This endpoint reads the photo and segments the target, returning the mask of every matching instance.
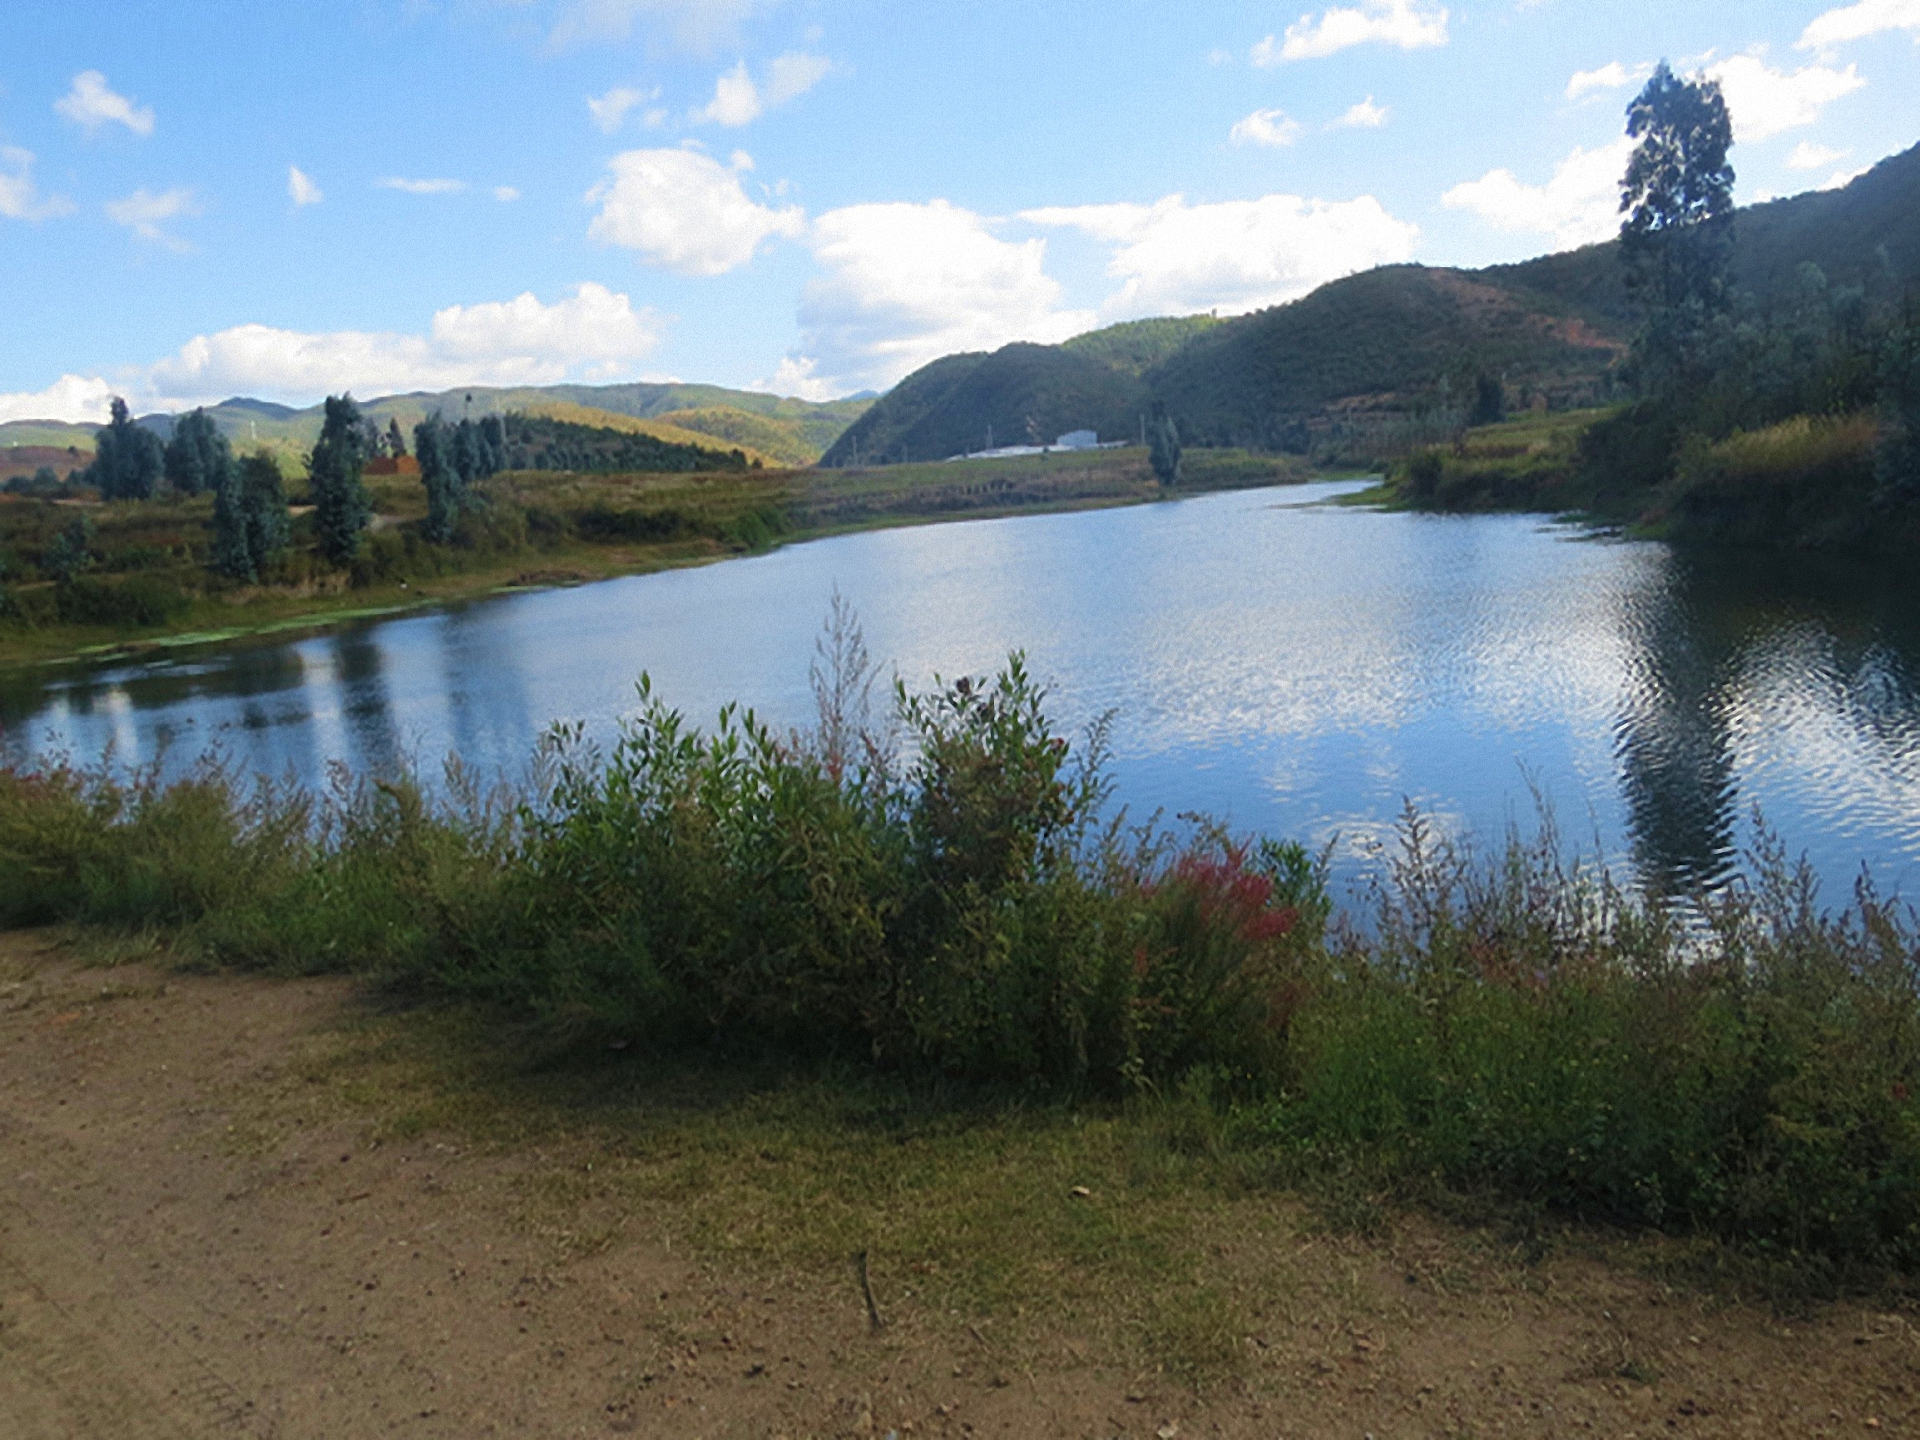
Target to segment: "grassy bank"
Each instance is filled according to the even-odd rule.
[[[1876,477],[1875,457],[1882,426],[1871,410],[1828,416],[1803,415],[1750,431],[1738,429],[1719,441],[1683,436],[1667,416],[1651,406],[1530,416],[1467,431],[1454,444],[1417,451],[1396,465],[1371,498],[1398,507],[1456,513],[1524,511],[1577,515],[1626,527],[1635,534],[1687,543],[1756,548],[1906,554],[1920,541],[1920,518],[1909,501],[1892,502]]]
[[[344,783],[328,797],[246,787],[213,770],[173,784],[58,768],[0,774],[0,924],[76,921],[161,933],[204,962],[285,972],[337,969],[477,1006],[489,1025],[528,1023],[562,1052],[718,1057],[811,1068],[833,1086],[903,1085],[932,1105],[1107,1107],[1143,1097],[1178,1102],[1180,1144],[1214,1157],[1238,1185],[1309,1185],[1364,1205],[1393,1194],[1453,1205],[1462,1199],[1730,1241],[1755,1260],[1824,1281],[1913,1272],[1920,1259],[1920,1019],[1912,917],[1863,889],[1841,913],[1820,911],[1809,878],[1770,850],[1721,898],[1687,907],[1633,894],[1563,857],[1551,836],[1478,857],[1409,818],[1363,925],[1334,913],[1315,858],[1288,844],[1108,822],[1097,729],[1072,746],[1020,669],[896,700],[893,722],[870,719],[859,634],[842,616],[822,646],[818,730],[778,737],[733,711],[708,735],[651,701],[605,754],[558,736],[526,793],[482,793],[455,774],[442,802],[401,776]]]
[[[296,519],[296,549],[262,585],[228,582],[207,569],[213,501],[207,496],[106,504],[0,500],[0,667],[164,643],[190,643],[331,623],[520,586],[571,583],[710,561],[786,543],[861,528],[1143,502],[1164,498],[1141,449],[847,471],[755,471],[709,474],[623,475],[515,472],[480,483],[486,508],[463,518],[453,544],[433,545],[420,533],[427,506],[418,480],[369,479],[377,518],[359,559],[347,568],[325,565],[313,554],[309,519]],[[1228,451],[1190,456],[1180,494],[1314,479],[1300,462]],[[60,533],[83,514],[93,525],[90,568],[66,581],[50,579],[46,560]]]

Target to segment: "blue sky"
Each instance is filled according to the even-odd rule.
[[[0,354],[0,417],[97,418],[114,392],[146,410],[248,395],[306,404],[329,392],[678,377],[822,398],[887,385],[936,356],[1155,314],[1258,309],[1379,262],[1483,265],[1604,238],[1613,230],[1623,108],[1654,60],[1720,77],[1734,115],[1742,202],[1834,184],[1920,139],[1920,0],[1843,3],[1341,0],[1331,6],[1188,3],[883,4],[876,0],[348,0],[98,4],[13,0],[0,20],[0,259],[6,322]]]

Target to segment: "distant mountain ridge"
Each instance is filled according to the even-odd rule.
[[[709,384],[637,383],[601,386],[568,384],[542,387],[466,387],[438,392],[415,392],[361,400],[361,411],[383,430],[394,419],[410,437],[412,427],[434,412],[455,419],[513,410],[541,414],[560,406],[671,426],[677,443],[702,443],[721,453],[740,448],[772,464],[809,466],[873,402],[866,400],[811,402]],[[288,454],[308,450],[320,434],[323,406],[296,408],[247,397],[236,397],[207,408],[219,429],[237,446],[263,446]],[[0,423],[0,445],[75,446],[90,452],[96,426],[37,421]],[[140,423],[164,437],[171,434],[174,415],[154,414],[141,417]],[[594,424],[590,416],[570,416]]]
[[[1054,346],[1012,345],[995,352],[944,357],[905,379],[847,430],[820,461],[825,466],[900,460],[932,460],[983,447],[988,433],[1003,444],[1093,427],[1105,438],[1128,439],[1151,408],[1163,404],[1191,443],[1302,451],[1331,428],[1379,423],[1426,405],[1465,402],[1481,372],[1503,379],[1511,404],[1539,397],[1557,408],[1605,399],[1639,318],[1625,290],[1616,241],[1515,264],[1468,270],[1412,265],[1387,266],[1345,277],[1288,304],[1221,321],[1202,316],[1115,326]],[[1884,300],[1920,282],[1920,146],[1882,162],[1844,187],[1746,207],[1736,216],[1734,282],[1759,309],[1794,298],[1804,264],[1817,264],[1831,285],[1857,286]]]

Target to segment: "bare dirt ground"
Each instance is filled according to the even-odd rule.
[[[1606,1253],[1559,1251],[1527,1267],[1489,1264],[1462,1233],[1413,1218],[1366,1242],[1296,1228],[1281,1199],[1246,1264],[1289,1273],[1292,1303],[1256,1312],[1220,1373],[1180,1381],[1082,1323],[1031,1316],[1016,1340],[915,1302],[901,1278],[876,1270],[873,1283],[888,1324],[872,1331],[852,1266],[755,1273],[675,1244],[671,1214],[631,1212],[589,1246],[527,1198],[530,1176],[593,1163],[576,1142],[479,1145],[457,1129],[381,1130],[368,1106],[309,1097],[294,1060],[365,1004],[349,981],[184,976],[131,964],[91,970],[46,934],[0,936],[0,1434],[12,1440],[52,1437],[669,1436],[1256,1436],[1260,1437],[1920,1435],[1920,1341],[1905,1315],[1843,1304],[1792,1317],[1660,1281]]]

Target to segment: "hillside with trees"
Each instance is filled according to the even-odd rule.
[[[907,378],[850,427],[820,461],[823,467],[933,460],[1002,446],[1051,444],[1061,433],[1091,428],[1107,439],[1136,433],[1147,404],[1145,387],[1139,378],[1073,349],[1015,343],[992,353],[950,356]]]
[[[1187,445],[1243,446],[1343,460],[1382,460],[1511,408],[1564,410],[1630,399],[1628,353],[1645,317],[1629,289],[1618,240],[1515,264],[1468,270],[1412,265],[1387,266],[1333,281],[1297,301],[1224,321],[1204,316],[1127,322],[1048,347],[1017,345],[992,354],[948,355],[906,378],[850,428],[820,462],[830,466],[936,459],[997,444],[1017,444],[1090,427],[1106,438],[1136,438],[1153,405],[1164,406]],[[1804,310],[1811,264],[1833,296],[1884,308],[1920,279],[1920,146],[1880,163],[1845,187],[1747,207],[1734,215],[1725,283],[1747,322],[1769,325]]]

